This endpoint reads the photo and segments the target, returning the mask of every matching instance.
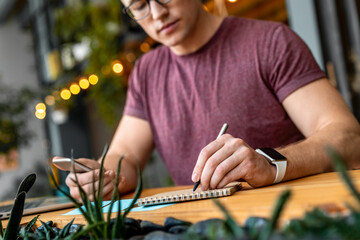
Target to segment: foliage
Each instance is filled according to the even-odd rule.
[[[95,3],[91,1],[76,0],[74,1],[69,1],[68,6],[61,8],[55,9],[55,33],[59,39],[60,43],[60,48],[63,52],[67,48],[82,44],[85,48],[89,48],[89,53],[85,59],[75,60],[76,64],[68,69],[65,68],[65,75],[71,73],[80,76],[88,76],[95,73],[99,78],[99,83],[89,88],[87,92],[87,98],[95,102],[100,114],[110,126],[117,122],[119,110],[125,94],[126,76],[113,73],[111,69],[113,61],[120,60],[119,52],[121,45],[121,38],[123,31],[121,16],[121,8],[119,0],[109,0],[99,1]],[[69,80],[74,82],[74,79]]]
[[[32,135],[30,130],[28,128],[27,124],[29,117],[28,105],[34,100],[36,95],[34,91],[28,88],[24,88],[16,90],[5,85],[1,83],[0,90],[0,153],[8,153],[11,149],[15,149],[22,145],[27,144],[30,139]]]
[[[119,162],[116,181],[111,203],[110,212],[105,219],[102,211],[103,160],[101,167],[98,193],[92,196],[95,200],[92,204],[83,189],[78,185],[84,205],[80,206],[77,201],[64,191],[80,210],[87,221],[87,226],[77,227],[76,231],[70,229],[74,226],[72,221],[60,230],[53,227],[48,223],[42,223],[42,226],[34,230],[34,225],[38,217],[34,218],[26,227],[21,229],[19,236],[18,231],[22,210],[22,206],[26,193],[31,187],[34,180],[33,176],[24,181],[19,188],[11,218],[12,224],[8,224],[5,234],[0,230],[0,236],[5,239],[15,239],[17,235],[22,239],[112,239],[126,239],[130,236],[139,236],[139,240],[147,233],[150,239],[247,239],[261,240],[270,239],[360,239],[360,211],[354,207],[348,206],[349,214],[330,215],[318,208],[306,213],[303,219],[292,219],[282,230],[276,227],[285,205],[291,195],[290,190],[285,190],[280,196],[269,219],[254,217],[250,217],[243,226],[238,225],[226,208],[216,198],[214,202],[224,214],[225,219],[210,219],[193,224],[172,218],[167,218],[163,226],[152,224],[155,228],[164,230],[149,232],[138,228],[136,235],[128,235],[125,224],[127,215],[139,197],[142,187],[141,175],[138,168],[138,185],[131,206],[122,213],[118,208],[116,219],[110,219],[114,201],[121,198],[116,188],[121,165],[122,157]],[[326,149],[332,160],[335,168],[343,178],[345,183],[357,201],[358,209],[360,205],[359,193],[353,183],[340,156],[333,149]],[[176,234],[170,230],[171,226],[182,231]],[[105,150],[102,160],[105,158],[107,149]]]
[[[24,178],[19,187],[16,196],[11,212],[7,227],[3,233],[3,228],[0,220],[0,239],[8,240],[9,239],[16,239],[17,237],[20,226],[20,222],[23,214],[24,206],[25,202],[26,194],[30,189],[33,185],[36,179],[36,175],[37,174],[33,173]]]
[[[101,162],[97,194],[93,190],[93,203],[78,182],[77,175],[74,181],[79,188],[82,204],[83,202],[83,207],[68,193],[60,188],[52,175],[53,181],[58,189],[60,191],[68,197],[78,208],[86,220],[88,224],[83,230],[78,232],[73,238],[75,239],[79,238],[85,234],[89,234],[96,239],[113,239],[124,238],[126,233],[125,228],[125,219],[127,215],[134,206],[142,191],[142,180],[139,166],[137,169],[138,175],[138,182],[133,199],[129,207],[122,212],[120,201],[119,202],[117,212],[117,217],[113,220],[111,220],[111,214],[113,209],[113,205],[116,200],[120,200],[121,198],[118,188],[121,165],[124,155],[119,159],[117,171],[111,202],[106,219],[104,216],[102,203],[103,199],[104,163],[107,151],[107,147],[106,146]],[[93,189],[96,189],[94,184],[93,180]],[[75,166],[73,166],[74,170],[75,172]]]

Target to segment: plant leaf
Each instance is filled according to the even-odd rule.
[[[265,240],[269,239],[269,238],[272,233],[276,228],[278,220],[283,209],[286,203],[291,195],[291,191],[289,190],[285,190],[280,196],[273,210],[271,218],[269,224],[266,225],[264,229],[261,233],[259,239],[261,240]]]
[[[2,238],[4,234],[3,229],[2,221],[0,219],[0,237]]]
[[[25,192],[27,193],[31,188],[35,182],[36,180],[36,173],[32,173],[23,179],[18,188],[17,194],[18,196],[21,192]]]
[[[142,191],[143,184],[142,181],[142,177],[140,167],[138,163],[137,165],[137,170],[138,178],[137,185],[133,199],[131,203],[128,208],[124,211],[123,218],[125,219],[126,216],[134,206],[137,201],[139,198]]]
[[[58,235],[61,239],[62,238],[66,237],[69,233],[72,225],[75,219],[75,218],[71,220],[73,221],[71,221],[63,228],[59,231]]]
[[[29,232],[32,228],[38,219],[40,215],[38,215],[32,219],[26,226],[25,228],[25,232],[26,234],[29,233]]]
[[[26,191],[25,193],[24,191],[17,195],[17,196],[15,200],[13,208],[12,208],[10,216],[7,227],[4,234],[4,239],[8,240],[12,239],[16,239],[19,232],[19,228],[21,220],[23,214],[24,204],[26,196]]]
[[[119,160],[118,164],[116,177],[113,191],[112,196],[111,203],[109,209],[108,219],[108,223],[110,223],[110,219],[113,206],[114,203],[117,198],[118,200],[118,209],[117,216],[115,220],[115,222],[113,226],[112,237],[112,239],[121,237],[119,236],[123,227],[122,225],[123,221],[121,221],[121,202],[120,195],[118,189],[119,179],[121,168],[121,163],[125,156],[123,155],[122,155]],[[110,232],[110,224],[107,226],[109,227],[108,232]]]
[[[222,212],[225,216],[226,218],[226,222],[225,222],[233,234],[236,239],[239,238],[243,237],[245,234],[244,230],[238,225],[227,210],[224,205],[221,204],[219,200],[214,198],[215,199],[212,199],[215,204]]]
[[[346,185],[354,197],[358,202],[360,205],[360,195],[352,181],[351,178],[347,172],[347,167],[344,162],[341,156],[332,148],[328,146],[325,149],[331,160],[336,170],[342,178],[344,181]]]
[[[48,170],[51,180],[56,188],[58,190],[63,194],[70,200],[74,203],[74,204],[79,210],[84,217],[88,222],[91,222],[91,220],[87,213],[81,208],[81,206],[76,199],[75,199],[66,191],[65,191],[62,189],[60,187],[57,183],[53,174],[53,173],[49,167],[49,170]]]

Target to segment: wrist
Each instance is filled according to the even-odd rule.
[[[271,148],[258,148],[260,149],[256,149],[255,151],[266,158],[270,164],[274,165],[276,168],[275,178],[274,179],[273,184],[281,182],[284,178],[286,172],[287,166],[287,161],[286,157],[281,154],[275,150]]]

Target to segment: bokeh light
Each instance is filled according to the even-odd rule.
[[[123,65],[121,63],[117,62],[113,64],[113,68],[112,68],[114,72],[118,74],[122,72],[123,70]]]
[[[42,103],[38,103],[35,108],[37,112],[38,111],[44,111],[42,112],[46,111],[46,105],[45,104],[41,102]]]
[[[149,51],[150,49],[150,44],[146,42],[143,42],[140,46],[140,50],[145,53]]]
[[[55,104],[55,97],[51,95],[49,95],[45,97],[45,102],[47,105],[52,106]]]
[[[36,111],[35,113],[35,117],[41,120],[42,118],[43,120],[46,116],[46,112],[45,111],[43,112]]]
[[[98,83],[99,79],[97,75],[93,74],[89,76],[89,83],[92,85],[94,85]]]
[[[69,89],[65,88],[63,89],[62,89],[60,93],[60,97],[64,100],[69,100],[71,97],[71,93]]]
[[[89,88],[90,83],[89,82],[86,78],[82,78],[81,80],[80,78],[79,84],[82,89],[86,89]]]
[[[81,90],[79,85],[77,83],[73,83],[72,85],[71,83],[70,90],[73,95],[75,95],[79,94]]]

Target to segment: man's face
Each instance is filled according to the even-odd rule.
[[[173,0],[163,6],[155,1],[151,0],[149,2],[151,9],[151,14],[138,22],[139,24],[150,37],[163,44],[170,47],[174,47],[196,39],[191,39],[192,34],[193,34],[200,10],[202,7],[200,0]],[[127,6],[134,0],[122,0],[124,5]]]

